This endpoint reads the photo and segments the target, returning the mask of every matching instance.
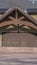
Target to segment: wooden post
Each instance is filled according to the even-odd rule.
[[[16,11],[15,17],[16,15],[16,19],[18,19],[18,13],[16,8],[15,13]]]

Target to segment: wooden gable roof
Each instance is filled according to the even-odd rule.
[[[17,9],[20,13],[19,14],[21,13],[24,17],[21,18],[24,19],[22,18],[26,17],[27,21],[25,19],[23,20],[19,19],[23,22],[18,23],[19,25],[20,23],[24,24],[24,23],[28,25],[26,26],[29,26],[33,28],[37,29],[37,21],[31,17],[28,13],[24,12],[20,7],[16,6],[16,7],[11,8],[5,12],[1,18],[0,19],[0,27],[4,26],[4,23],[6,26],[6,23],[9,24],[9,21],[8,23],[7,21],[5,24],[4,20],[5,19],[9,17],[11,15],[9,14],[13,14],[11,13],[16,10],[17,12]],[[13,24],[16,24],[18,22],[14,22]],[[14,19],[14,17],[11,18]],[[10,22],[10,25],[11,23],[13,22]],[[14,14],[15,14],[15,13],[14,12]],[[17,17],[17,14],[16,15]],[[29,21],[29,22],[28,23],[28,21]]]

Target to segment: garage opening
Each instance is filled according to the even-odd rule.
[[[3,38],[2,43],[3,41],[2,46],[5,47],[37,47],[37,40],[36,36],[33,35],[28,33],[5,33],[7,34],[3,34]]]

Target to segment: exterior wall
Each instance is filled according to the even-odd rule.
[[[0,34],[0,48],[2,45],[2,34]]]
[[[30,15],[36,20],[37,20],[37,15]]]

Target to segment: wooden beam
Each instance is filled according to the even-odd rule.
[[[18,18],[18,13],[16,8],[15,10],[16,15],[15,13],[15,16],[17,20]]]
[[[15,22],[11,21],[6,21],[1,23],[0,22],[0,27],[12,24],[15,24]]]
[[[23,16],[18,19],[21,20],[25,18]]]
[[[0,27],[12,24],[19,25],[17,24],[21,25],[19,24],[29,26],[35,29],[37,29],[37,26],[36,26],[30,22],[28,21],[20,21],[17,19],[16,21],[16,19],[13,21],[7,21],[0,23]]]
[[[8,17],[12,20],[14,20],[16,19],[11,16]]]
[[[15,24],[16,25],[21,24],[21,21],[15,20],[13,21],[7,21],[0,23],[0,27],[7,26],[8,25]]]
[[[33,28],[37,30],[37,26],[36,26],[30,22],[28,21],[21,21],[21,24],[32,27]]]

